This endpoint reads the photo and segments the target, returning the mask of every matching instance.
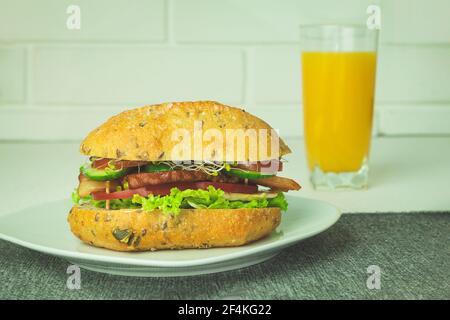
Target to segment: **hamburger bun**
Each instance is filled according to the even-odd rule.
[[[268,235],[279,225],[281,218],[280,208],[236,209],[182,209],[178,215],[166,215],[158,210],[148,212],[138,209],[107,210],[87,205],[76,205],[71,209],[68,219],[71,230],[79,239],[88,244],[118,251],[141,251],[165,249],[203,248],[240,246],[262,238]]]
[[[252,115],[241,109],[224,105],[214,101],[197,101],[195,102],[177,102],[146,106],[126,111],[114,116],[90,133],[81,144],[80,149],[82,154],[95,157],[128,160],[162,161],[171,160],[205,160],[228,161],[262,161],[274,159],[269,140],[267,144],[267,156],[261,155],[259,151],[252,157],[247,143],[243,154],[238,154],[236,144],[234,148],[224,146],[221,159],[215,158],[211,159],[209,155],[202,155],[202,159],[196,159],[193,149],[197,147],[204,151],[212,141],[202,141],[200,146],[192,143],[192,157],[188,159],[180,159],[172,157],[172,151],[179,142],[172,137],[172,133],[179,129],[185,130],[193,137],[195,123],[201,123],[201,130],[214,129],[225,138],[227,129],[258,130],[267,129],[266,139],[271,139],[273,134],[271,126],[257,117]],[[281,157],[291,152],[290,148],[279,138],[279,148],[276,158]]]

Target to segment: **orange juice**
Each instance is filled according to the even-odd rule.
[[[303,52],[302,57],[303,79],[303,99],[305,134],[308,163],[311,170],[317,166],[324,172],[354,172],[359,170],[365,158],[368,157],[372,124],[376,62],[376,52]]]

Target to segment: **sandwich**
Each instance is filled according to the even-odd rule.
[[[299,190],[300,186],[296,181],[277,175],[283,170],[284,156],[292,152],[269,124],[242,109],[228,106],[212,101],[166,103],[141,107],[126,111],[112,117],[89,134],[80,144],[80,152],[88,157],[86,163],[81,166],[78,178],[78,186],[72,194],[73,206],[68,216],[68,221],[73,234],[87,244],[118,251],[133,251],[240,246],[260,239],[272,233],[281,222],[281,211],[286,211],[288,206],[284,193],[293,190]]]

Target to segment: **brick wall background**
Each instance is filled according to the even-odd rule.
[[[377,84],[375,135],[450,135],[450,1],[444,0],[146,0],[0,0],[0,139],[17,140],[79,140],[96,125],[120,110],[139,105],[178,100],[215,99],[228,104],[242,106],[267,120],[285,136],[302,135],[299,46],[298,42],[298,25],[306,23],[349,23],[364,24],[367,18],[366,9],[369,4],[378,4],[383,9]],[[66,29],[67,7],[73,4],[81,7],[81,30]]]

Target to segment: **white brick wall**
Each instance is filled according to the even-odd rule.
[[[384,46],[379,56],[379,62],[378,93],[377,97],[379,102],[426,102],[431,101],[435,102],[450,101],[450,47],[416,46],[418,47],[406,46]]]
[[[0,46],[0,101],[6,102],[19,103],[24,102],[26,74],[26,52],[24,48],[17,46]]]
[[[367,5],[373,3],[378,3],[379,0],[313,0],[308,1],[302,0],[227,0],[223,1],[213,0],[174,0],[173,14],[174,20],[174,37],[178,42],[209,43],[283,43],[287,42],[294,43],[298,41],[300,24],[329,22],[352,23],[360,23],[365,22]]]
[[[298,26],[305,23],[365,23],[367,5],[374,3],[382,7],[382,26],[378,73],[375,133],[381,135],[450,134],[450,1],[442,0],[180,0],[0,0],[0,139],[78,140],[96,125],[112,114],[129,107],[170,100],[216,99],[225,103],[245,106],[252,112],[262,117],[281,130],[282,136],[302,135],[300,62],[298,40]],[[66,7],[72,3],[81,7],[81,30],[67,30],[66,25]]]
[[[385,31],[383,34],[383,41],[386,42],[401,44],[448,44],[450,40],[450,2],[447,0],[383,0],[383,27]]]
[[[117,41],[121,42],[136,41],[156,41],[161,42],[166,39],[166,0],[36,0],[0,0],[0,40],[27,42],[70,41]],[[67,16],[66,11],[68,6],[73,4],[80,6],[82,14],[82,28],[76,32],[66,29],[66,23]]]
[[[254,68],[251,79],[254,83],[254,101],[258,104],[269,104],[286,103],[299,104],[302,95],[301,88],[301,75],[300,48],[293,45],[292,46],[276,47],[258,47],[254,49],[253,60]]]
[[[195,48],[154,48],[142,47],[136,48],[119,46],[101,47],[38,47],[32,50],[32,57],[31,67],[33,71],[30,96],[31,102],[38,104],[80,104],[111,105],[116,104],[132,106],[145,104],[151,101],[185,100],[206,98],[226,101],[230,103],[242,104],[243,90],[243,55],[240,49],[224,49],[210,48],[199,50]]]

